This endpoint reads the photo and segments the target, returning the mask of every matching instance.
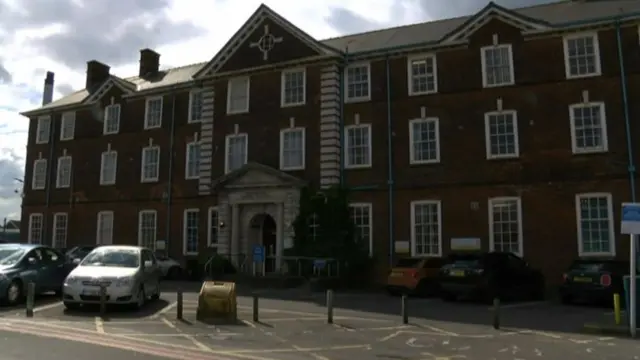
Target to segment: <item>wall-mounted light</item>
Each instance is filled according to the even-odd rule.
[[[226,225],[224,221],[220,221],[219,224],[219,228],[224,228]]]

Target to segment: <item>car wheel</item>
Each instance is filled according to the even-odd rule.
[[[145,305],[146,301],[146,295],[143,287],[141,286],[138,292],[137,296],[137,300],[135,306],[136,309],[140,309],[141,308]]]
[[[18,280],[13,280],[7,288],[5,296],[6,302],[7,300],[8,305],[16,305],[22,301],[23,295],[23,284]]]
[[[67,302],[63,302],[64,307],[68,310],[76,310],[80,308],[80,304]]]
[[[160,297],[161,292],[160,287],[159,280],[156,284],[156,287],[154,293],[151,297],[151,301],[152,299],[154,301],[159,299]]]
[[[444,301],[449,302],[453,302],[457,300],[457,296],[455,294],[444,292],[442,292],[441,295],[441,299]]]
[[[176,266],[170,268],[167,274],[167,278],[171,280],[178,280],[181,278],[182,272],[180,267]]]

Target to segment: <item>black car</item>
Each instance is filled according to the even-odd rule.
[[[450,256],[451,261],[440,269],[439,278],[441,290],[441,297],[446,301],[454,301],[460,298],[469,298],[491,302],[496,296],[503,300],[538,300],[544,298],[545,285],[543,276],[540,271],[532,268],[521,258],[509,252],[478,252],[480,253],[456,254]]]
[[[630,269],[629,262],[611,259],[597,259],[582,259],[574,261],[563,276],[563,283],[560,288],[560,297],[563,303],[568,304],[579,302],[602,305],[610,305],[613,301],[613,294],[618,292],[621,296],[621,301],[624,301],[623,277],[629,274]]]

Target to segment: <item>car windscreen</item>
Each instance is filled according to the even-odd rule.
[[[455,254],[449,256],[447,263],[444,267],[453,268],[473,268],[480,267],[484,262],[484,256],[475,254]]]
[[[0,250],[0,265],[13,265],[20,261],[26,252],[26,249],[17,247],[2,247]]]
[[[140,267],[139,252],[135,250],[119,249],[97,249],[86,256],[80,265],[83,266],[94,266],[117,267],[135,268]]]
[[[591,261],[587,262],[582,261],[578,261],[573,263],[570,269],[574,271],[587,272],[600,272],[606,269],[608,265],[604,262],[595,262]]]
[[[396,264],[395,267],[400,268],[414,268],[418,267],[422,259],[418,258],[402,258],[404,259],[399,259]]]

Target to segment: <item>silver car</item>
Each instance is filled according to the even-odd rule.
[[[81,304],[100,304],[100,287],[105,286],[106,304],[123,304],[132,305],[138,308],[142,307],[148,299],[154,300],[160,298],[160,285],[161,271],[158,267],[158,263],[152,251],[146,248],[134,246],[100,246],[87,255],[78,265],[65,279],[63,289],[63,300],[65,307],[69,309],[76,308]]]

